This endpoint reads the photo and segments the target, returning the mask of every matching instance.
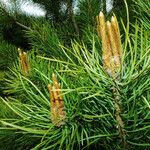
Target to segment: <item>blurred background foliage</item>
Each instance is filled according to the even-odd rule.
[[[40,25],[42,20],[43,27],[44,26],[48,24],[57,30],[58,38],[63,39],[66,43],[70,44],[70,39],[84,39],[85,33],[90,32],[88,31],[95,32],[94,30],[96,26],[96,14],[97,16],[101,9],[106,14],[108,18],[114,13],[118,16],[118,19],[122,18],[124,23],[126,24],[127,20],[126,6],[124,0],[114,0],[112,6],[106,6],[106,0],[93,0],[95,1],[87,0],[80,0],[76,1],[70,0],[43,0],[41,1],[35,0],[31,3],[28,4],[28,2],[23,0],[17,0],[11,1],[11,0],[6,3],[1,2],[0,13],[1,17],[0,18],[0,22],[1,28],[0,30],[3,35],[4,40],[8,41],[8,42],[13,44],[18,47],[22,47],[24,49],[30,49],[31,47],[29,40],[32,40],[32,38],[26,38],[24,31],[31,32],[30,27],[32,30],[32,26],[36,21],[36,26]],[[149,2],[147,5],[146,1],[142,1],[138,2],[133,0],[127,0],[126,2],[128,6],[130,23],[135,22],[135,18],[140,19],[140,18],[146,20],[143,22],[149,22],[148,16],[149,12],[149,6],[148,8]],[[32,15],[28,13],[26,13],[21,10],[21,6],[26,4],[31,5],[32,3],[37,5],[45,15],[41,16]],[[142,17],[138,17],[138,15],[141,16]],[[146,26],[148,27],[148,23]],[[44,24],[45,21],[45,25]]]

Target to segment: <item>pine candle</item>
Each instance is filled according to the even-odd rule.
[[[98,36],[101,38],[102,42],[102,52],[103,64],[104,68],[106,71],[110,76],[110,77],[114,78],[114,81],[119,80],[119,78],[117,74],[121,66],[121,59],[122,55],[121,48],[121,41],[119,28],[117,20],[115,14],[113,17],[112,15],[111,21],[109,21],[105,22],[105,17],[103,13],[101,11],[99,15],[97,18],[97,28]],[[126,138],[126,134],[124,128],[124,124],[123,120],[121,116],[121,100],[120,94],[116,88],[117,87],[112,87],[113,90],[112,90],[114,97],[114,99],[115,115],[118,126],[119,134],[122,142],[124,146],[124,148],[127,147]]]
[[[29,61],[27,55],[27,53],[26,52],[22,52],[18,47],[19,55],[19,57],[21,69],[23,75],[28,76],[30,72],[30,66]]]
[[[50,100],[51,114],[51,118],[52,122],[54,125],[59,127],[60,126],[65,124],[66,114],[64,106],[64,102],[62,97],[61,92],[60,84],[58,82],[55,74],[52,75],[53,86],[52,87],[49,83],[48,85],[48,89],[50,94]]]
[[[98,34],[101,38],[102,42],[102,53],[104,67],[107,73],[111,76],[115,78],[116,76],[116,74],[119,69],[121,65],[121,44],[120,33],[118,23],[116,17],[117,16],[112,16],[111,21],[111,22],[109,21],[105,22],[105,18],[103,13],[101,11],[99,15],[97,18],[97,28]]]

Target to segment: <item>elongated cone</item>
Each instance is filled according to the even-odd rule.
[[[113,54],[113,50],[115,47],[115,42],[113,36],[112,38],[112,33],[111,24],[108,20],[107,22],[107,30],[108,38],[110,42],[109,45],[110,43],[111,51],[111,57],[110,55],[111,59],[110,57],[111,71],[111,75],[114,76],[115,72],[115,68],[114,70],[115,66],[115,64]]]
[[[98,36],[99,34],[102,40],[102,54],[104,67],[107,73],[113,77],[116,78],[116,74],[119,69],[121,65],[121,41],[119,28],[118,23],[116,17],[117,16],[112,16],[111,21],[110,23],[108,20],[106,24],[105,19],[103,12],[100,12],[99,17],[97,20],[98,23],[97,28]]]
[[[111,20],[112,34],[114,40],[115,38],[115,42],[114,45],[115,43],[115,48],[113,50],[114,59],[116,66],[117,70],[120,66],[121,62],[121,44],[120,33],[118,24],[117,20],[115,16],[112,16]]]
[[[55,103],[54,94],[52,91],[52,88],[50,84],[48,84],[48,88],[50,95],[50,100],[51,114],[51,118],[52,122],[56,122],[55,121],[57,117],[57,108]]]
[[[21,52],[20,48],[19,50],[18,48],[19,54],[20,64],[22,72],[23,75],[28,76],[30,73],[30,66],[29,61],[27,55],[27,53],[25,52]]]
[[[104,14],[101,12],[100,11],[99,17],[99,21],[100,33],[102,41],[102,55],[103,59],[104,67],[107,72],[107,73],[111,75],[112,73],[112,66],[110,62],[111,62],[112,55],[110,43],[110,39],[108,38],[107,33],[105,19]]]
[[[60,126],[64,124],[65,124],[66,118],[66,114],[64,106],[64,102],[62,97],[61,94],[60,84],[58,82],[55,74],[52,75],[53,86],[51,87],[50,83],[48,86],[48,88],[50,95],[50,102],[51,106],[50,104],[51,110],[51,118],[52,122],[54,125],[59,127]]]
[[[121,38],[120,33],[118,22],[116,16],[114,16],[116,15],[112,16],[111,21],[112,27],[114,31],[115,35],[116,43],[117,47],[116,45],[118,51],[118,55],[122,56],[120,55],[122,54],[121,47],[121,40],[120,36]]]

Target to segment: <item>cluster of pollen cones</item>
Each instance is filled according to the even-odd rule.
[[[111,17],[111,21],[105,21],[105,17],[103,13],[101,12],[100,12],[98,17],[97,15],[97,28],[98,36],[101,38],[102,42],[102,52],[103,62],[104,68],[108,74],[112,77],[116,79],[118,79],[117,74],[121,66],[121,59],[122,55],[121,44],[120,32],[119,29],[118,22],[115,15]],[[119,129],[119,133],[123,144],[125,148],[127,145],[125,140],[126,138],[126,134],[124,128],[124,123],[121,116],[121,109],[120,96],[118,92],[115,87],[113,87],[114,101],[116,112],[115,114]]]
[[[66,116],[66,114],[64,104],[63,97],[62,99],[60,84],[58,82],[55,74],[53,74],[52,77],[53,84],[52,86],[49,84],[48,83],[48,88],[50,95],[51,112],[51,118],[52,122],[54,125],[59,127],[60,126],[64,124],[65,124]]]
[[[50,100],[51,116],[51,120],[54,125],[59,127],[60,126],[64,124],[65,124],[66,118],[66,113],[64,107],[64,102],[62,97],[61,92],[60,84],[58,82],[55,74],[53,74],[52,77],[53,85],[48,84],[48,88],[50,95]],[[21,71],[24,76],[29,76],[30,72],[30,65],[27,54],[26,52],[22,52],[20,48],[18,48],[19,56],[19,60],[21,68]]]
[[[19,59],[22,73],[23,75],[28,76],[30,72],[30,66],[29,61],[27,55],[27,53],[26,52],[22,52],[19,47],[18,49],[19,55]]]
[[[113,17],[112,15],[111,21],[109,21],[105,22],[105,17],[103,13],[101,12],[100,12],[98,17],[97,15],[97,28],[98,36],[101,37],[102,41],[102,54],[104,67],[107,73],[113,77],[115,77],[117,72],[119,69],[121,65],[121,41],[119,28],[117,20],[115,14]]]
[[[121,65],[121,44],[120,33],[118,23],[116,17],[117,16],[112,16],[111,21],[109,21],[105,22],[105,18],[103,13],[101,11],[98,17],[97,15],[97,29],[99,37],[101,37],[102,41],[102,49],[103,55],[102,53],[104,67],[107,73],[113,77],[116,77],[116,74],[119,69]],[[54,125],[59,127],[60,126],[65,124],[66,120],[66,114],[64,105],[64,101],[61,94],[61,88],[59,83],[58,82],[55,74],[53,74],[52,77],[53,85],[48,84],[48,88],[50,96],[51,117],[51,120]],[[30,67],[29,60],[28,60],[26,52],[23,52],[19,49],[18,48],[19,53],[20,63],[22,71],[22,73],[26,76],[28,76],[30,71]]]

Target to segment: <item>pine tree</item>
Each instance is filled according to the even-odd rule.
[[[1,51],[5,48],[4,52],[12,54],[14,50],[15,64],[12,68],[10,63],[10,71],[6,73],[5,80],[2,80],[5,84],[4,94],[9,95],[0,98],[0,106],[1,110],[0,117],[0,149],[57,149],[107,149],[150,149],[149,141],[150,129],[149,121],[150,119],[149,111],[150,107],[150,49],[149,34],[147,29],[149,22],[146,18],[143,9],[139,9],[141,18],[134,23],[130,23],[128,17],[126,23],[120,22],[120,17],[111,13],[107,14],[104,9],[104,13],[98,11],[100,3],[86,0],[79,2],[80,14],[73,14],[79,29],[79,35],[71,37],[70,33],[77,33],[75,28],[69,29],[74,26],[74,22],[67,22],[66,26],[60,27],[63,23],[59,25],[58,20],[54,23],[46,19],[34,19],[29,21],[29,25],[19,22],[21,26],[23,25],[27,26],[25,34],[31,45],[31,50],[26,52],[11,45],[7,47],[6,42],[2,45]],[[138,5],[133,7],[138,12],[138,8],[143,6],[144,1]],[[121,26],[123,30],[119,30]]]

